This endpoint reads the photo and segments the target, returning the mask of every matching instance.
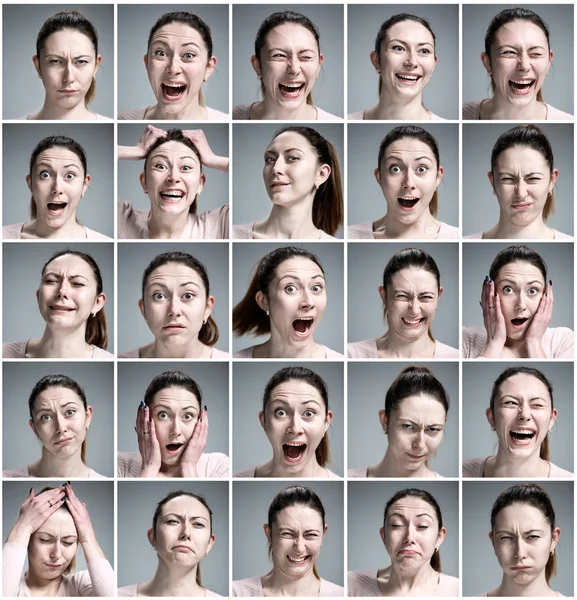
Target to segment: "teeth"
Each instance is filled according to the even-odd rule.
[[[304,443],[294,442],[285,442],[285,445],[299,447],[304,445]]]
[[[522,434],[526,435],[529,434],[534,434],[535,432],[531,430],[512,430],[512,433],[518,434]]]
[[[290,562],[297,563],[301,563],[305,562],[307,557],[294,557],[289,555],[288,558]]]
[[[281,85],[285,86],[283,87],[295,88],[295,89],[300,87],[304,84],[300,83],[282,83]]]
[[[409,324],[413,324],[412,325],[420,323],[421,319],[411,320],[409,320],[405,318],[403,318],[404,321]]]
[[[186,84],[170,83],[165,83],[163,84],[167,87],[170,87],[175,88],[182,87]]]
[[[397,77],[404,80],[413,81],[417,81],[419,77],[417,76],[398,75],[397,76]]]
[[[161,192],[161,195],[165,197],[177,198],[181,198],[183,197],[183,193],[181,192]]]

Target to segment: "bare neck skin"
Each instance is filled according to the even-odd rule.
[[[304,102],[298,107],[292,110],[278,105],[268,100],[266,94],[263,100],[255,103],[251,106],[249,118],[255,120],[267,119],[268,120],[317,120],[318,116],[316,108],[314,106]]]
[[[196,581],[196,576],[198,565],[196,565],[190,569],[169,565],[159,557],[159,563],[154,577],[149,581],[138,586],[138,595],[145,596],[183,597],[190,596],[192,597],[205,596],[205,589],[199,586]]]
[[[409,100],[389,94],[384,86],[383,87],[377,105],[365,111],[365,119],[376,120],[431,120],[431,114],[423,105],[422,93]]]
[[[169,342],[164,343],[157,339],[152,343],[144,347],[140,353],[142,358],[210,358],[212,354],[212,348],[200,342],[198,338],[196,338],[187,344],[179,345]]]
[[[389,596],[416,596],[429,597],[434,593],[439,584],[440,578],[440,574],[431,567],[430,564],[426,564],[415,570],[400,569],[394,562],[393,565],[384,569],[379,570],[377,574],[378,585],[383,594]]]
[[[94,348],[86,342],[86,322],[83,325],[72,331],[65,330],[59,331],[51,331],[47,325],[41,339],[30,339],[27,344],[26,353],[26,358],[92,358],[94,352]]]
[[[417,470],[413,470],[403,469],[397,462],[389,448],[388,447],[385,455],[381,461],[376,465],[368,469],[370,477],[399,477],[422,478],[427,478],[434,477],[434,473],[424,464]]]
[[[151,239],[179,239],[186,228],[188,221],[189,212],[184,212],[181,214],[173,216],[167,216],[160,213],[152,207],[148,219],[148,224],[149,234]]]
[[[76,221],[75,213],[71,218],[58,228],[51,227],[44,222],[37,219],[33,219],[25,224],[22,229],[21,238],[32,238],[55,239],[65,238],[68,239],[86,239],[86,229]]]
[[[547,116],[547,108],[545,103],[534,100],[524,107],[517,107],[507,100],[497,96],[495,96],[482,102],[480,109],[480,119],[505,120],[544,120]]]
[[[90,469],[83,462],[81,458],[81,448],[72,456],[63,459],[55,456],[49,453],[43,447],[41,458],[37,461],[29,466],[29,475],[33,477],[49,477],[58,478],[81,477],[88,477],[90,473]]]
[[[328,473],[326,469],[320,466],[315,456],[298,473],[287,473],[279,462],[274,458],[262,465],[258,466],[255,472],[255,477],[260,477],[309,478],[328,477]]]
[[[168,120],[172,121],[189,120],[208,120],[208,115],[207,108],[199,104],[199,98],[197,94],[194,100],[181,111],[175,112],[167,112],[158,104],[148,108],[145,113],[146,119],[157,120]]]
[[[253,358],[326,358],[326,352],[324,347],[311,338],[306,345],[301,346],[297,348],[288,344],[283,340],[273,331],[269,340],[255,347],[253,353]]]
[[[252,235],[253,239],[263,238],[284,239],[319,239],[321,232],[313,223],[312,215],[312,211],[314,199],[314,194],[310,194],[308,197],[303,199],[298,205],[290,207],[281,207],[277,205],[273,206],[268,218],[264,221],[255,223]]]
[[[320,589],[320,580],[314,575],[312,567],[301,579],[292,579],[283,574],[281,571],[273,567],[272,571],[261,577],[261,581],[264,593],[264,596],[318,596]]]
[[[499,587],[487,594],[489,596],[504,596],[511,597],[515,596],[520,597],[526,596],[537,597],[543,597],[558,596],[557,592],[551,589],[546,580],[545,575],[545,569],[533,581],[527,585],[519,585],[503,574],[502,581]]]
[[[408,358],[433,357],[435,352],[436,344],[428,335],[426,330],[418,340],[411,342],[404,341],[389,329],[384,335],[377,339],[377,347],[380,357]]]
[[[78,105],[72,108],[62,108],[50,104],[46,97],[41,111],[30,117],[31,120],[96,120],[96,114],[89,111],[83,102],[79,102]]]
[[[62,582],[62,576],[53,580],[48,580],[38,577],[36,573],[30,568],[25,575],[25,580],[30,592],[31,596],[36,596],[53,597],[57,596]]]
[[[430,212],[426,212],[420,220],[415,223],[405,225],[391,218],[386,214],[378,220],[373,223],[373,231],[375,239],[387,239],[406,238],[417,239],[436,238],[440,228],[441,223],[433,217]]]
[[[505,218],[501,212],[498,224],[488,231],[483,234],[483,239],[554,239],[555,235],[554,230],[546,225],[541,216],[528,225],[523,227],[519,227],[513,224]]]
[[[540,458],[538,450],[528,457],[519,458],[511,455],[499,445],[497,455],[488,459],[485,464],[485,471],[484,475],[488,477],[549,477],[550,466],[549,462]]]

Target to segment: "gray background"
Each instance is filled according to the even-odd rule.
[[[480,126],[476,123],[463,124],[463,189],[468,191],[463,195],[463,236],[491,229],[499,220],[499,203],[494,193],[487,175],[491,168],[491,152],[499,136],[514,126],[507,123],[484,123]],[[574,214],[573,195],[574,184],[573,163],[573,124],[538,124],[548,138],[554,153],[554,168],[559,168],[559,176],[554,188],[555,204],[555,211],[548,219],[546,224],[567,234],[573,235],[573,218]]]
[[[527,244],[530,248],[538,253],[547,264],[548,272],[547,278],[552,280],[554,288],[554,301],[553,314],[550,327],[568,327],[573,329],[573,243],[564,244],[552,242],[546,243],[541,242]],[[491,264],[498,253],[503,249],[508,247],[511,243],[476,242],[478,243],[464,243],[462,250],[463,285],[462,294],[462,318],[463,326],[483,326],[483,317],[482,310],[479,305],[484,277],[488,275]]]
[[[201,364],[180,362],[179,364],[164,362],[147,362],[118,363],[118,451],[123,452],[138,452],[137,436],[134,430],[137,409],[145,394],[147,388],[154,377],[168,370],[176,368],[194,379],[200,387],[203,397],[200,405],[207,405],[209,417],[209,433],[205,452],[221,452],[228,455],[228,424],[229,420],[228,399],[228,363],[216,362],[206,362]]]
[[[325,380],[329,391],[329,408],[333,413],[333,420],[327,432],[330,444],[331,462],[326,467],[343,477],[344,412],[343,401],[343,363],[278,363],[270,364],[243,362],[233,364],[233,444],[234,454],[233,473],[268,462],[272,456],[272,448],[267,436],[259,421],[258,415],[262,408],[263,393],[269,379],[279,370],[288,366],[304,366],[311,369]]]
[[[114,568],[114,481],[79,481],[72,484],[73,490],[78,499],[85,503],[99,544],[106,558]],[[3,532],[6,537],[17,521],[20,508],[28,495],[32,484],[37,496],[44,487],[56,487],[62,485],[63,481],[44,479],[32,481],[28,479],[19,481],[4,481],[2,486],[3,490]],[[77,546],[75,572],[86,570],[87,566],[81,544]]]
[[[302,485],[314,491],[319,497],[325,509],[325,523],[329,525],[316,566],[320,577],[338,585],[344,586],[344,526],[343,483],[334,481],[308,481],[301,480],[293,482],[285,481],[264,481],[244,482],[234,481],[233,486],[233,581],[263,575],[272,569],[272,561],[268,559],[268,542],[262,526],[267,523],[269,506],[277,493],[292,485]]]
[[[119,556],[117,578],[118,587],[149,581],[155,574],[158,564],[157,554],[148,541],[147,532],[152,526],[152,520],[157,504],[172,491],[184,490],[204,497],[213,513],[213,532],[217,539],[208,556],[203,559],[200,567],[203,587],[224,596],[228,596],[229,548],[229,498],[227,482],[186,482],[157,482],[124,481],[118,483],[118,520],[117,539]]]
[[[392,256],[401,249],[413,246],[426,251],[433,257],[439,269],[441,277],[441,286],[444,288],[432,326],[433,336],[440,341],[455,348],[459,348],[459,303],[459,260],[458,243],[420,243],[416,244],[384,243],[374,243],[348,244],[348,343],[354,342],[382,335],[387,328],[386,319],[383,315],[383,305],[377,288],[382,285],[385,266]]]
[[[150,199],[143,191],[140,181],[140,175],[144,170],[144,160],[118,160],[118,195],[120,199],[130,201],[135,208],[142,209],[150,209]],[[216,209],[228,203],[229,193],[229,174],[219,170],[202,167],[207,181],[198,200],[197,213],[200,214],[207,210]],[[201,127],[205,134],[212,151],[218,156],[229,156],[228,128],[228,124],[206,124],[202,123]],[[135,146],[145,129],[142,124],[130,123],[118,123],[118,145]],[[180,122],[168,123],[164,121],[154,124],[158,128],[166,130],[172,128],[197,129],[199,125]]]
[[[411,487],[427,491],[436,499],[440,507],[444,526],[448,531],[440,549],[442,573],[455,577],[459,577],[459,491],[458,482],[404,481],[387,482],[376,481],[348,481],[348,571],[384,568],[392,563],[380,536],[379,530],[383,526],[385,505],[396,492]]]
[[[11,176],[4,177],[2,187],[4,200],[2,210],[3,225],[8,225],[30,219],[29,208],[31,193],[26,183],[31,155],[37,144],[46,137],[56,135],[65,135],[79,143],[85,151],[91,182],[84,196],[78,204],[77,215],[82,224],[112,238],[114,237],[114,126],[110,124],[77,124],[63,121],[52,125],[40,123],[3,125],[3,172]],[[15,202],[7,199],[21,199]]]
[[[20,119],[41,109],[45,98],[45,89],[34,67],[32,58],[36,53],[36,40],[43,23],[58,12],[66,10],[77,10],[95,26],[98,36],[98,53],[103,57],[96,76],[96,90],[94,98],[88,107],[90,111],[109,117],[113,117],[114,100],[114,4],[87,4],[83,5],[59,4],[14,4],[3,6],[3,86],[5,90],[14,89],[17,81],[17,93],[3,95],[3,119]]]
[[[493,383],[506,368],[519,365],[516,363],[507,363],[465,362],[463,366],[463,430],[468,433],[463,438],[463,459],[482,457],[496,454],[498,447],[498,437],[491,429],[484,412],[489,408],[490,398]],[[553,386],[553,406],[560,412],[549,436],[552,463],[573,472],[573,459],[574,437],[573,418],[574,414],[573,401],[573,363],[548,363],[532,363],[530,366],[539,370],[550,380]]]
[[[78,244],[67,244],[47,242],[39,243],[3,243],[3,280],[4,290],[9,289],[19,290],[17,294],[3,294],[3,342],[10,342],[42,337],[46,324],[39,311],[36,292],[40,287],[42,268],[54,253],[67,249],[79,250],[91,256],[99,267],[103,281],[103,291],[106,295],[105,310],[108,335],[108,351],[114,353],[115,344],[114,315],[115,300],[114,279],[114,250],[113,243],[94,243],[82,242]],[[16,318],[20,314],[24,318]]]
[[[210,294],[215,297],[215,306],[211,313],[219,328],[219,339],[215,347],[228,353],[230,321],[228,299],[228,243],[160,243],[151,242],[143,244],[125,243],[118,244],[118,281],[119,353],[153,342],[154,338],[145,321],[138,306],[138,301],[142,295],[142,279],[144,271],[148,265],[158,254],[175,251],[188,253],[195,257],[206,267],[210,286]]]
[[[3,469],[13,469],[34,462],[42,456],[42,446],[29,425],[30,416],[28,408],[28,399],[35,384],[44,376],[50,374],[63,374],[72,378],[84,389],[87,402],[93,409],[93,416],[87,436],[87,465],[98,473],[110,477],[114,477],[114,371],[112,363],[94,363],[51,362],[47,363],[20,362],[11,364],[4,363],[3,368],[3,464]]]
[[[359,124],[348,124],[348,170],[348,224],[352,225],[375,221],[386,213],[387,205],[381,188],[377,182],[373,172],[378,165],[378,155],[380,144],[388,132],[399,125]],[[438,143],[441,160],[440,164],[444,169],[443,179],[438,187],[438,212],[436,218],[455,227],[459,227],[459,130],[457,124],[418,124],[434,136]]]
[[[316,342],[325,345],[335,351],[342,353],[344,330],[344,298],[343,251],[342,244],[326,242],[314,243],[309,242],[305,244],[295,244],[317,256],[325,272],[326,284],[327,305],[322,319],[316,328],[315,337]],[[286,244],[260,243],[247,244],[242,242],[233,244],[233,307],[244,297],[260,259],[273,250],[282,247],[293,245],[288,240]],[[242,337],[234,336],[233,341],[233,353],[250,346],[262,343],[270,338],[270,333],[263,336],[256,336],[246,335]]]
[[[491,530],[490,517],[491,509],[499,494],[516,483],[511,481],[484,481],[480,482],[464,481],[462,491],[463,522],[462,590],[463,596],[472,596],[484,594],[501,584],[502,572],[488,535]],[[556,548],[557,568],[557,576],[550,581],[551,588],[566,596],[574,596],[573,585],[574,555],[573,482],[561,482],[539,481],[538,484],[549,494],[556,516],[556,524],[561,530],[561,537]]]
[[[378,103],[378,76],[370,60],[370,52],[375,49],[375,40],[382,23],[394,15],[401,13],[408,13],[421,17],[428,21],[436,37],[437,64],[430,80],[423,93],[425,107],[444,119],[459,119],[459,61],[458,57],[459,39],[459,8],[457,4],[415,5],[348,5],[348,114],[364,110]]]
[[[244,224],[265,220],[272,210],[273,204],[267,194],[263,176],[264,154],[274,135],[283,126],[257,122],[249,124],[233,124],[234,133],[233,142],[233,160],[234,164],[233,187],[233,224],[237,225]],[[341,180],[344,184],[344,161],[343,126],[339,124],[315,124],[314,128],[335,146],[338,155],[341,174]],[[335,237],[343,238],[343,231],[341,226]]]
[[[549,74],[542,88],[544,101],[561,110],[574,114],[573,76],[574,64],[573,6],[570,4],[564,5],[556,4],[533,4],[525,6],[539,15],[548,25],[550,32],[550,49],[555,53]],[[462,102],[479,101],[492,95],[490,80],[480,58],[484,48],[485,34],[492,19],[504,9],[519,6],[518,4],[464,4],[462,15],[462,49],[463,53],[462,66],[463,79]]]
[[[320,36],[320,51],[324,56],[324,61],[312,91],[314,105],[336,116],[343,117],[344,53],[344,6],[335,4],[324,5],[280,4],[253,5],[233,5],[233,46],[234,64],[233,91],[233,106],[255,102],[262,99],[260,92],[260,82],[253,68],[250,60],[254,53],[254,45],[257,32],[263,20],[273,13],[287,10],[296,11],[308,17],[318,28]]]
[[[409,362],[395,363],[364,363],[350,363],[348,367],[348,394],[349,401],[348,416],[348,468],[364,467],[376,464],[384,457],[388,444],[388,438],[384,433],[379,420],[378,411],[384,409],[386,392],[398,374],[406,367],[414,363]],[[438,447],[435,458],[429,462],[431,469],[444,477],[459,477],[459,374],[458,363],[444,363],[419,363],[430,369],[443,385],[450,399],[450,407],[442,441]]]
[[[179,4],[153,5],[136,4],[118,6],[118,72],[119,76],[118,95],[118,109],[122,110],[156,104],[156,99],[150,85],[143,58],[147,51],[147,40],[151,29],[160,16],[166,13],[185,10],[198,16],[206,22],[210,28],[213,42],[213,53],[217,60],[216,69],[202,87],[204,98],[207,106],[228,113],[229,82],[229,46],[228,5],[224,4],[209,5],[203,4],[185,5]]]

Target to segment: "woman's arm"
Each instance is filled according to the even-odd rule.
[[[89,561],[87,559],[88,573],[85,571],[81,573],[75,590],[71,590],[71,595],[83,597],[91,596],[94,597],[114,597],[115,593],[115,584],[114,571],[108,560],[104,558],[94,558]]]
[[[2,566],[3,570],[2,587],[3,597],[17,597],[19,592],[20,584],[24,570],[27,553],[27,549],[18,543],[12,542],[7,542],[4,546],[2,556]]]
[[[230,162],[229,157],[224,157],[218,156],[211,150],[203,130],[183,130],[183,135],[192,141],[199,152],[202,164],[206,167],[228,172]]]
[[[152,125],[148,125],[143,134],[136,144],[135,146],[117,146],[117,152],[118,160],[144,160],[149,149],[154,143],[158,139],[166,136],[166,131],[161,129],[156,128]]]

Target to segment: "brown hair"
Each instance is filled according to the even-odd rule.
[[[210,286],[206,267],[191,254],[175,251],[158,254],[149,264],[144,271],[142,281],[142,296],[143,304],[145,304],[145,290],[147,282],[153,271],[160,267],[170,263],[181,264],[191,269],[199,275],[204,285],[207,299],[210,295]],[[212,347],[219,340],[219,332],[217,324],[211,314],[201,328],[198,335],[199,342]]]
[[[378,155],[378,165],[379,173],[381,170],[381,163],[387,148],[393,143],[401,139],[408,138],[413,138],[427,145],[433,153],[436,161],[438,171],[440,164],[440,157],[438,144],[434,136],[421,127],[413,125],[401,125],[390,130],[380,144]],[[430,212],[432,216],[436,216],[438,211],[438,193],[435,188],[429,207]]]
[[[491,264],[489,272],[489,277],[494,281],[497,279],[499,272],[505,265],[516,262],[527,262],[539,270],[543,277],[545,285],[547,282],[547,265],[539,254],[526,245],[520,244],[515,244],[505,248],[499,252]]]
[[[266,407],[270,400],[270,396],[276,387],[288,381],[301,381],[306,383],[317,390],[323,402],[325,409],[325,417],[329,410],[328,389],[326,382],[316,373],[310,369],[304,367],[294,366],[286,367],[278,371],[271,377],[266,386],[263,397],[262,411],[266,419]],[[319,445],[315,450],[315,454],[317,462],[322,467],[331,462],[330,453],[330,446],[327,432],[326,431]]]
[[[103,307],[97,312],[95,316],[90,315],[86,325],[85,340],[87,344],[95,346],[99,348],[106,349],[108,345],[108,339],[106,317]],[[62,256],[69,255],[77,256],[86,262],[90,267],[93,273],[96,283],[96,293],[98,297],[103,291],[103,284],[101,272],[95,260],[89,255],[81,251],[70,249],[66,249],[57,252],[51,256],[42,269],[42,276],[48,265],[54,260]]]
[[[553,388],[551,383],[543,373],[537,369],[525,366],[517,366],[507,368],[498,376],[493,385],[490,401],[490,410],[495,415],[495,405],[500,393],[502,384],[512,377],[518,374],[525,374],[534,377],[544,384],[549,394],[551,405],[551,411],[554,407],[553,400]],[[540,458],[547,461],[550,461],[550,453],[548,433],[542,443],[540,449]]]
[[[285,261],[295,257],[303,257],[315,263],[324,274],[324,270],[317,257],[303,248],[292,246],[278,248],[270,252],[259,261],[255,273],[243,298],[233,309],[233,331],[240,336],[249,333],[256,335],[263,335],[271,332],[270,318],[259,306],[256,300],[256,294],[259,290],[266,295],[270,284],[279,266]]]
[[[175,370],[168,370],[154,377],[148,386],[145,393],[144,400],[145,405],[150,407],[155,395],[162,390],[173,387],[179,387],[185,389],[193,395],[198,403],[199,411],[202,409],[202,393],[200,388],[196,382],[190,377],[181,371]]]
[[[47,39],[47,38],[54,33],[67,29],[75,30],[85,35],[92,42],[95,53],[95,65],[98,54],[98,37],[95,27],[80,13],[74,10],[70,10],[57,13],[45,21],[40,30],[37,37],[36,48],[36,54],[39,60]],[[91,84],[84,99],[86,108],[95,96],[95,80],[94,76]]]

